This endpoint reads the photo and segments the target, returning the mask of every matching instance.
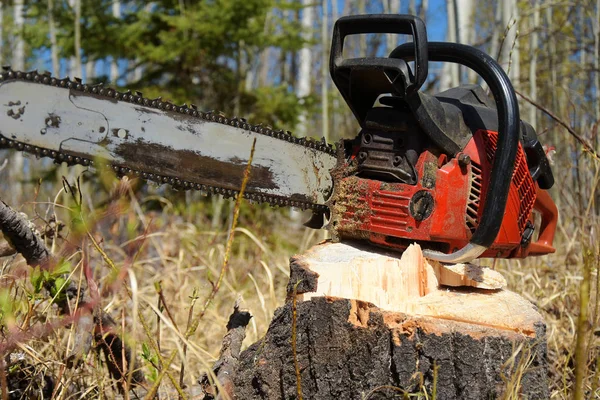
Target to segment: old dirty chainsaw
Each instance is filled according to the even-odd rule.
[[[551,253],[558,212],[547,191],[555,182],[544,150],[531,126],[521,121],[515,92],[502,68],[489,56],[473,47],[452,43],[428,42],[424,22],[417,17],[404,15],[365,15],[340,18],[335,24],[330,62],[331,77],[362,128],[356,137],[333,146],[323,143],[213,112],[202,112],[192,105],[176,105],[160,99],[146,99],[140,92],[122,92],[100,85],[88,85],[77,79],[58,79],[46,73],[13,71],[9,67],[0,73],[0,147],[17,149],[62,162],[89,166],[108,165],[119,175],[130,175],[184,189],[194,189],[234,198],[238,193],[251,148],[256,140],[250,178],[244,196],[253,201],[313,210],[310,226],[318,229],[326,225],[335,240],[362,239],[387,248],[402,249],[414,241],[421,244],[427,257],[447,262],[464,262],[479,257],[521,257]],[[419,90],[428,77],[428,61],[459,63],[477,72],[492,91],[493,99],[478,85],[460,86],[432,96]],[[349,35],[370,33],[411,35],[413,40],[396,48],[388,57],[366,58],[343,58],[344,40]]]

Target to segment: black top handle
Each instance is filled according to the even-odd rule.
[[[332,78],[337,87],[359,122],[363,127],[366,115],[373,105],[378,96],[383,93],[392,93],[397,96],[404,97],[417,91],[424,83],[428,74],[428,58],[427,35],[424,22],[416,16],[406,15],[373,14],[342,17],[335,24],[333,34],[330,61],[330,70]],[[370,33],[404,34],[413,36],[413,41],[410,45],[412,60],[416,62],[414,75],[405,60],[400,58],[363,58],[343,59],[344,39],[349,35]]]
[[[474,245],[483,251],[493,243],[499,231],[504,215],[519,142],[520,123],[519,108],[516,95],[510,80],[500,65],[489,55],[473,47],[457,43],[429,42],[428,47],[430,61],[448,62],[460,64],[470,68],[480,75],[488,85],[495,100],[498,116],[498,142],[480,223],[473,235],[470,244]],[[391,52],[390,58],[410,60],[414,57],[412,45],[406,44],[399,46]]]

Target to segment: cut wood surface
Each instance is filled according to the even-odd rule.
[[[384,310],[465,322],[533,335],[536,324],[543,322],[541,316],[530,303],[515,293],[501,289],[507,284],[501,274],[488,268],[470,264],[446,265],[425,259],[418,245],[411,245],[403,254],[381,253],[375,249],[340,243],[324,243],[299,256],[294,257],[292,261],[297,268],[316,273],[310,279],[316,280],[313,284],[313,289],[299,291],[298,300],[305,301],[317,296],[329,296],[366,301]],[[449,287],[462,287],[450,291]]]

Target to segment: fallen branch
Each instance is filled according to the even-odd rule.
[[[12,247],[25,258],[27,264],[33,267],[38,266],[47,267],[51,259],[50,253],[40,238],[35,234],[28,221],[2,201],[0,201],[0,229]]]

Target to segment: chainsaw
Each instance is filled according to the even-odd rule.
[[[87,85],[79,79],[58,79],[47,73],[15,71],[6,67],[0,74],[0,148],[11,148],[71,165],[108,166],[117,174],[132,176],[186,190],[192,189],[233,198],[239,195],[245,167],[254,148],[250,175],[243,196],[251,201],[313,210],[307,227],[330,229],[332,241],[363,240],[388,249],[404,250],[410,243],[420,243],[426,257],[444,262],[467,262],[479,257],[513,258],[551,253],[558,212],[547,191],[554,183],[550,164],[532,126],[520,120],[517,99],[509,79],[494,59],[474,47],[453,43],[428,42],[424,21],[409,15],[364,15],[339,18],[333,29],[330,63],[331,78],[362,128],[355,138],[339,141],[335,147],[326,142],[296,137],[290,133],[215,112],[203,112],[193,105],[176,105],[160,98],[148,99],[139,92],[123,92],[101,85]],[[463,85],[432,96],[419,90],[427,80],[429,61],[457,63],[474,70],[489,87],[492,97],[479,85]],[[344,58],[344,42],[348,34],[408,34],[413,40],[397,47],[387,57]]]

